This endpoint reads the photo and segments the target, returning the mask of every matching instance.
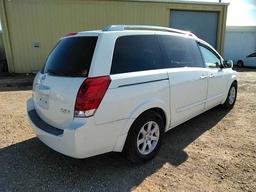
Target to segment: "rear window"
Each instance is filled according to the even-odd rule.
[[[70,38],[65,38],[60,41],[49,55],[47,59],[44,67],[42,71],[43,73],[47,73],[51,75],[58,76],[64,76],[87,77],[89,72],[90,67],[96,44],[97,40],[97,37],[74,37]]]
[[[111,69],[111,74],[125,73],[130,72],[149,70],[159,69],[163,68],[161,55],[160,50],[157,39],[155,35],[132,35],[130,36],[124,36],[120,37],[116,40]]]

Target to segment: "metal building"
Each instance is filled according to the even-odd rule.
[[[209,42],[221,53],[223,53],[223,46],[225,30],[227,9],[228,4],[224,3],[206,3],[177,1],[177,2],[165,0],[162,1],[124,0],[32,0],[0,0],[0,15],[3,31],[3,38],[9,71],[19,73],[30,72],[41,68],[47,55],[59,38],[68,32],[98,29],[110,24],[138,24],[155,25],[178,28],[192,31],[197,35]]]
[[[227,27],[224,47],[225,47],[224,51],[224,55],[226,59],[231,59],[236,64],[238,60],[245,58],[248,55],[256,51],[256,26],[235,26],[231,27]]]
[[[2,33],[0,30],[0,60],[3,59],[5,59],[4,47],[2,35]]]
[[[4,46],[2,37],[2,33],[0,30],[0,72],[6,72],[8,71],[6,59],[4,48]]]
[[[1,47],[2,49],[3,45],[2,32],[0,30],[0,49]]]

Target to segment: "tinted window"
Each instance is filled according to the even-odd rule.
[[[256,57],[256,52],[253,53],[247,56],[248,57]]]
[[[66,38],[60,41],[50,54],[47,59],[43,72],[58,76],[87,76],[89,71],[95,47],[97,41],[97,37],[75,37],[71,38]]]
[[[205,62],[205,65],[208,67],[214,68],[218,68],[220,66],[221,62],[220,58],[212,51],[209,49],[205,47],[200,45],[201,46],[199,46],[203,57]]]
[[[116,41],[113,57],[111,70],[111,74],[131,72],[149,70],[164,68],[162,66],[160,50],[157,39],[155,35],[134,35],[132,36],[127,36],[119,37]]]
[[[165,35],[161,35],[160,37],[159,35],[160,44],[165,54],[165,64],[167,68],[189,67],[203,67],[203,62],[200,53],[199,49],[195,41],[192,39],[176,36]]]

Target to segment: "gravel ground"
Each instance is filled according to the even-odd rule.
[[[162,147],[157,157],[153,160],[145,164],[135,165],[128,162],[118,153],[111,153],[82,160],[73,159],[62,155],[48,148],[37,139],[30,128],[25,111],[25,101],[31,95],[31,91],[21,87],[7,91],[3,89],[0,94],[0,191],[132,191],[218,191],[256,191],[256,73],[256,69],[243,69],[238,73],[239,83],[239,91],[236,105],[232,111],[226,111],[217,107],[175,128],[167,133]]]

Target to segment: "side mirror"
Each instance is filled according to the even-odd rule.
[[[226,68],[233,68],[233,61],[231,60],[224,60],[223,63],[223,67]]]

